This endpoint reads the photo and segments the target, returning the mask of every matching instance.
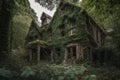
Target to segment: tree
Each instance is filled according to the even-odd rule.
[[[11,30],[10,26],[11,27],[10,25],[11,23],[10,19],[11,20],[13,13],[14,15],[13,9],[14,5],[14,1],[12,0],[1,0],[0,3],[0,61],[4,59],[5,61],[5,57],[7,57],[10,51],[10,41],[11,43],[10,39],[11,35],[9,34],[11,34],[10,30]]]
[[[120,1],[116,0],[82,0],[81,7],[85,9],[98,23],[104,27],[108,27],[112,26],[112,22],[113,23],[116,21],[117,21],[118,17],[120,17],[120,15],[118,13],[120,12],[119,7],[120,9]],[[116,20],[115,19],[116,17]]]

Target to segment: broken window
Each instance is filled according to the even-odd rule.
[[[60,47],[56,47],[58,48],[55,48],[56,52],[56,54],[59,58],[60,57],[60,53],[61,51]]]
[[[50,53],[50,49],[42,48],[41,47],[40,56],[40,60],[48,60],[49,61],[51,57]]]
[[[36,34],[34,37],[35,40],[39,38],[38,37]]]
[[[73,58],[76,59],[76,46],[72,46],[67,48],[67,52],[68,56],[67,55],[68,59],[69,59]]]
[[[69,23],[70,27],[69,35],[72,35],[76,33],[76,25],[74,21],[72,20],[71,19]]]

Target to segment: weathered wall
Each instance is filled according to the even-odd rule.
[[[56,48],[60,48],[60,60],[63,60],[65,51],[65,44],[69,43],[70,42],[76,42],[78,41],[84,44],[81,45],[85,46],[89,46],[89,41],[87,37],[86,24],[86,17],[84,11],[85,10],[83,10],[79,7],[73,6],[75,5],[71,5],[68,3],[63,3],[65,4],[61,4],[56,13],[55,14],[55,15],[49,27],[53,28],[52,29],[52,42],[53,50],[54,56],[53,54],[53,59],[55,59],[55,55],[57,54],[56,49]],[[73,35],[69,36],[69,34],[70,26],[69,21],[72,20],[71,22],[75,22],[76,30],[76,31],[75,35]],[[65,36],[61,36],[60,31],[60,26],[64,26],[65,28]]]

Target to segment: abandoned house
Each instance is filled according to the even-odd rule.
[[[97,25],[95,21],[88,15],[86,11],[85,11],[79,7],[73,4],[71,4],[68,2],[61,2],[59,6],[53,17],[53,18],[48,15],[45,13],[43,13],[41,17],[42,25],[43,26],[38,26],[36,22],[33,20],[27,36],[26,37],[27,48],[29,56],[29,60],[38,62],[38,63],[43,60],[50,61],[60,62],[64,61],[69,63],[72,60],[76,61],[81,59],[85,59],[91,61],[93,60],[93,55],[94,49],[98,48],[104,45],[105,34],[102,28]]]

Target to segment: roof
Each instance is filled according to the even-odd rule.
[[[62,23],[58,24],[55,25],[56,27],[62,25],[60,24],[64,24],[63,23],[62,19],[63,21],[65,18],[69,18],[69,19],[73,18],[77,20],[78,20],[79,16],[82,16],[87,17],[88,16],[90,18],[93,20],[93,23],[94,21],[97,26],[95,26],[99,28],[97,29],[99,29],[104,33],[103,29],[100,29],[102,28],[98,26],[94,20],[95,19],[92,19],[92,17],[89,16],[86,11],[81,8],[81,7],[76,5],[69,2],[61,2],[53,17],[53,18],[49,26],[49,27],[53,27],[55,23],[58,21]],[[97,46],[96,45],[95,41],[93,41],[93,36],[92,38],[90,34],[90,37],[87,32],[88,31],[84,31],[86,32],[85,38],[86,36],[86,41],[91,42],[93,44],[94,42],[95,45],[93,46]],[[60,11],[64,12],[61,14]],[[66,10],[66,12],[63,11]],[[68,11],[69,9],[70,11],[71,12]],[[77,17],[76,15],[77,13]],[[86,21],[85,19],[84,21]],[[77,11],[74,11],[75,10]],[[60,16],[61,15],[63,16]]]
[[[40,32],[40,26],[38,24],[38,22],[37,22],[33,20],[32,19],[31,25],[29,29],[28,33],[26,37],[26,40],[28,38],[30,30],[31,30],[31,27],[37,28],[36,29],[40,35],[41,33],[40,34],[41,30]]]
[[[97,26],[100,31],[102,31],[102,32],[105,36],[105,31],[103,27],[99,27],[101,26],[94,21],[96,20],[92,18],[85,10],[80,7],[80,5],[77,5],[68,1],[63,1],[65,2],[61,2],[60,6],[57,8],[59,9],[59,7],[63,6],[63,7],[68,6],[72,6],[83,10],[83,11],[86,16],[90,16],[88,17],[92,19],[90,20],[94,20],[93,21]]]
[[[46,13],[44,12],[43,12],[40,19],[42,20],[43,18],[47,18],[52,19],[52,17]]]

